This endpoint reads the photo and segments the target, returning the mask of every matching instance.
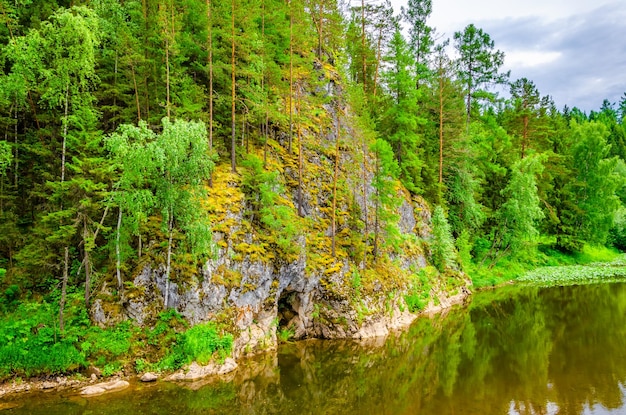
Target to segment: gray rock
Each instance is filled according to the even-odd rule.
[[[107,319],[103,308],[102,307],[102,302],[100,299],[96,299],[93,304],[92,309],[92,319],[96,324],[101,325],[105,325],[107,321]]]
[[[80,394],[84,396],[93,396],[119,391],[125,389],[129,386],[129,382],[122,380],[116,380],[112,381],[88,386],[80,390]]]
[[[226,358],[223,364],[217,364],[212,362],[205,366],[202,366],[195,362],[192,363],[187,369],[176,372],[164,379],[170,381],[194,381],[208,376],[223,375],[235,370],[238,366],[234,359],[230,358]]]
[[[85,373],[86,375],[87,376],[92,378],[92,380],[95,376],[97,378],[102,376],[102,373],[100,369],[94,366],[89,366]]]
[[[44,381],[42,384],[42,389],[47,390],[52,389],[57,387],[58,385],[57,383],[48,381]]]
[[[140,381],[143,382],[155,382],[158,378],[159,377],[155,374],[151,372],[146,372],[140,377]]]

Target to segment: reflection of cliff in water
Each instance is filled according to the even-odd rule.
[[[626,381],[626,327],[623,323],[626,309],[626,285],[599,285],[546,289],[514,288],[478,295],[470,308],[454,310],[446,316],[418,320],[408,332],[388,339],[381,345],[360,344],[356,342],[301,342],[282,347],[279,352],[281,413],[342,413],[349,414],[372,413],[406,414],[411,413],[461,413],[465,414],[540,413],[584,413],[586,408],[618,408],[624,405],[621,385]]]
[[[40,396],[30,396],[22,408],[7,410],[9,414],[173,414],[475,414],[554,414],[607,413],[606,409],[623,407],[626,376],[626,284],[603,285],[545,289],[513,287],[475,295],[470,307],[453,309],[448,314],[417,320],[407,332],[367,342],[310,340],[283,345],[277,350],[242,362],[237,370],[223,379],[180,385],[160,383],[153,386],[139,385],[131,392],[90,399],[70,397],[61,402]]]

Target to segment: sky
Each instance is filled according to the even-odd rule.
[[[621,0],[432,0],[433,12],[428,22],[444,38],[452,38],[455,31],[461,31],[472,22],[491,36],[496,48],[505,53],[504,71],[511,70],[511,81],[525,77],[533,81],[542,95],[550,95],[560,110],[565,105],[578,108],[586,112],[599,109],[605,99],[618,104],[626,91],[626,3]],[[396,14],[407,0],[392,0]]]

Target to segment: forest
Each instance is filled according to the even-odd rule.
[[[163,266],[167,283],[194,272],[224,244],[213,235],[229,223],[218,206],[244,202],[246,226],[263,235],[258,245],[240,242],[238,252],[277,260],[299,257],[298,241],[305,237],[312,266],[332,268],[343,257],[374,271],[392,260],[406,243],[397,226],[401,195],[430,207],[432,236],[416,243],[424,248],[435,273],[464,270],[480,285],[499,269],[547,265],[551,257],[578,256],[588,247],[626,248],[626,93],[620,103],[604,102],[600,108],[587,114],[573,105],[558,109],[547,91],[540,92],[531,79],[512,79],[502,68],[506,57],[487,32],[471,24],[445,39],[429,23],[433,0],[410,0],[405,8],[395,11],[388,1],[288,0],[76,0],[0,0],[0,278],[0,311],[10,314],[28,301],[47,303],[58,317],[54,331],[64,332],[64,307],[71,307],[82,320],[105,285],[114,298],[132,287],[133,276],[149,261]],[[323,206],[311,206],[309,179],[321,182]],[[324,214],[324,228],[315,229],[308,217],[315,208]],[[225,191],[224,183],[235,183],[244,196],[243,202]],[[319,154],[324,162],[313,162],[312,153]],[[163,308],[168,309],[167,287]],[[317,138],[326,133],[332,141]]]

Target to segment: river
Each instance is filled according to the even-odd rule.
[[[607,414],[626,413],[626,283],[547,288],[513,286],[473,295],[470,304],[431,318],[420,318],[408,330],[385,339],[366,342],[313,340],[282,345],[276,353],[268,353],[242,363],[228,381],[207,381],[179,386],[163,382],[150,385],[134,384],[130,390],[88,399],[69,393],[33,393],[14,398],[18,407],[5,410],[3,414],[61,415],[84,414],[354,414]]]

